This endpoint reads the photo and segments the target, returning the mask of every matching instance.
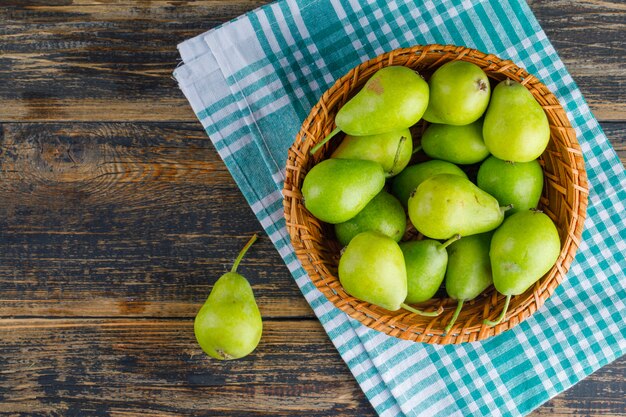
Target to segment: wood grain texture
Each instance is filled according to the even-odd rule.
[[[626,84],[626,72],[624,68],[624,56],[626,56],[626,4],[621,0],[588,0],[572,2],[568,0],[542,1],[531,0],[529,4],[564,63],[581,90],[585,98],[598,120],[603,121],[620,121],[626,119],[626,95],[624,91]]]
[[[200,125],[196,123],[131,124],[127,123],[29,124],[2,124],[0,171],[0,316],[116,316],[191,317],[205,298],[214,280],[228,269],[240,247],[252,233],[262,230]],[[312,317],[312,312],[270,241],[265,236],[250,252],[241,269],[252,278],[262,315],[269,317]]]
[[[175,46],[182,41],[267,2],[248,0],[169,1],[55,0],[20,1],[9,0],[13,6],[0,8],[3,41],[0,45],[0,71],[14,75],[10,82],[0,84],[0,121],[195,121],[195,117],[171,75],[179,59]],[[575,80],[579,83],[592,109],[600,121],[621,120],[626,112],[626,97],[622,92],[626,83],[622,60],[626,34],[621,1],[581,1],[572,6],[568,0],[556,2],[543,1],[530,4],[550,36]],[[150,102],[150,110],[146,110],[146,102]]]
[[[241,360],[224,362],[209,359],[196,345],[193,334],[193,319],[182,320],[142,319],[77,320],[73,319],[0,319],[0,334],[3,339],[0,363],[0,414],[20,415],[109,416],[173,415],[236,416],[338,415],[342,416],[371,415],[370,407],[356,382],[327,338],[322,327],[316,320],[280,321],[265,320],[262,341],[254,354]],[[8,332],[15,334],[7,341]]]
[[[217,277],[227,270],[236,252],[251,234],[262,230],[170,75],[179,58],[174,45],[268,1],[245,0],[3,0],[0,9],[0,415],[176,416],[181,415],[376,416],[372,408],[332,345],[269,240],[263,237],[250,251],[240,270],[251,280],[266,326],[258,351],[242,361],[221,363],[202,356],[193,338],[192,319]],[[621,1],[584,0],[578,1],[531,1],[530,5],[591,106],[622,161],[626,163],[626,112],[625,81],[626,10]],[[535,411],[531,416],[626,416],[626,358],[604,367]]]

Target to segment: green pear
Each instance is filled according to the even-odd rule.
[[[398,243],[403,236],[406,228],[406,216],[403,206],[394,196],[382,190],[378,195],[373,198],[356,216],[346,222],[340,223],[335,225],[335,232],[338,240],[344,246],[348,245],[352,238],[358,234],[365,231],[376,231],[391,238]]]
[[[496,321],[485,320],[485,324],[494,325],[503,320],[506,314],[511,296],[522,294],[553,267],[560,254],[561,248],[559,234],[555,225],[547,215],[539,211],[530,210],[516,213],[507,218],[493,235],[490,246],[490,255],[494,286],[498,292],[506,296],[505,306]]]
[[[338,148],[332,153],[331,158],[351,159],[370,160],[379,163],[383,168],[387,177],[391,177],[397,174],[407,166],[412,155],[412,138],[409,128],[374,135],[364,136],[353,136],[347,135],[342,141]]]
[[[435,316],[441,313],[441,309],[434,312],[422,312],[404,304],[407,293],[407,279],[405,263],[402,251],[398,245],[393,239],[374,231],[367,231],[359,234],[352,239],[346,248],[339,261],[338,273],[340,281],[345,291],[352,296],[359,299],[392,311],[402,308],[417,314],[429,316]]]
[[[418,122],[424,113],[428,104],[429,96],[429,90],[428,85],[418,73],[408,67],[400,66],[389,66],[379,70],[369,79],[358,93],[342,106],[335,117],[336,129],[311,150],[312,155],[331,138],[340,131],[352,136],[366,136],[389,132],[407,128]]]
[[[327,159],[314,166],[308,173],[303,182],[302,191],[305,207],[318,219],[331,224],[342,223],[356,216],[382,189],[385,183],[385,176],[381,165],[375,162],[363,160],[333,159]]]
[[[477,175],[477,186],[495,197],[501,206],[511,205],[512,209],[506,212],[506,216],[522,211],[537,208],[543,188],[543,171],[537,159],[529,162],[516,162],[504,161],[492,156],[482,162]]]
[[[447,248],[448,254],[448,262],[445,277],[445,283],[446,291],[451,298],[458,300],[457,307],[444,332],[449,332],[458,317],[464,302],[475,298],[493,283],[489,254],[491,238],[493,231],[466,237],[453,243]]]
[[[445,173],[452,174],[467,178],[467,176],[460,168],[453,164],[445,161],[437,160],[432,160],[406,167],[401,173],[392,179],[391,191],[406,208],[410,196],[417,187],[426,179],[438,174]]]
[[[487,76],[481,68],[474,64],[464,61],[451,61],[441,66],[434,72],[429,81],[430,97],[427,109],[423,116],[426,121],[433,123],[456,125],[464,125],[472,123],[481,117],[487,108],[490,97],[490,84]]]
[[[356,235],[347,246],[339,261],[338,275],[341,283],[347,293],[357,298],[379,306],[386,309],[394,311],[399,309],[406,298],[407,290],[407,281],[405,265],[403,255],[397,243],[392,239],[377,232],[367,231]]]
[[[493,95],[485,116],[483,127],[483,136],[485,143],[491,154],[502,160],[518,162],[528,162],[538,158],[547,147],[550,137],[550,126],[545,112],[527,88],[516,82],[508,79],[499,83],[494,90]]]
[[[487,232],[496,228],[502,223],[504,216],[504,209],[500,208],[497,200],[493,197],[480,189],[467,179],[456,175],[448,174],[439,174],[423,181],[409,199],[408,206],[409,218],[417,230],[426,236],[435,239],[448,239],[457,233],[463,236]]]
[[[446,161],[457,164],[473,164],[481,161],[489,155],[489,151],[484,143],[482,135],[483,124],[482,118],[470,124],[459,126],[439,124],[431,124],[424,132],[421,141],[421,145],[423,150],[429,157]]]
[[[262,319],[250,285],[244,277],[236,272],[239,264],[249,247],[253,244],[258,236],[254,235],[241,251],[236,259],[230,272],[224,274],[215,283],[206,301],[197,314],[194,323],[194,332],[197,340],[203,351],[211,357],[221,360],[238,359],[250,354],[259,343],[262,333]]]
[[[406,303],[417,303],[429,300],[434,296],[439,289],[444,279],[445,274],[448,261],[448,254],[445,248],[454,241],[458,240],[461,237],[457,235],[443,244],[435,240],[427,239],[416,241],[409,241],[400,243],[400,247],[403,253],[405,261],[407,273],[407,292]]]

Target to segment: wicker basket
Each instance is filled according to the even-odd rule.
[[[395,50],[363,63],[338,80],[322,97],[309,114],[288,154],[284,192],[284,207],[287,226],[296,254],[316,287],[336,306],[365,325],[398,338],[431,344],[454,344],[482,340],[512,328],[533,314],[555,290],[565,276],[579,245],[586,213],[588,189],[583,158],[575,133],[563,109],[556,98],[539,80],[511,62],[469,48],[456,46],[429,45]],[[337,145],[339,138],[332,141],[311,157],[309,150],[335,128],[334,116],[344,103],[355,94],[376,71],[386,66],[401,65],[417,70],[426,78],[442,64],[453,60],[464,60],[478,65],[496,82],[508,77],[524,84],[546,111],[551,127],[551,140],[540,161],[544,171],[544,188],[539,207],[557,224],[562,244],[561,253],[554,267],[524,294],[512,298],[507,315],[501,323],[493,327],[481,324],[484,318],[494,319],[501,311],[505,298],[491,287],[474,300],[466,303],[452,330],[444,335],[444,328],[454,312],[457,303],[440,291],[441,297],[415,305],[423,309],[443,307],[444,313],[435,318],[419,316],[402,309],[392,312],[350,296],[344,291],[337,276],[337,267],[341,249],[331,226],[316,219],[305,208],[302,200],[301,187],[306,173],[316,164],[327,157]],[[424,126],[417,125],[416,143]]]

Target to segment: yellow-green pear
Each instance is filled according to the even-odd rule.
[[[427,121],[433,123],[453,125],[468,125],[481,117],[487,108],[490,97],[490,84],[487,76],[481,68],[472,63],[458,60],[449,62],[438,68],[429,79],[430,97],[427,110],[422,117]]]
[[[344,222],[354,217],[381,191],[385,183],[385,177],[383,169],[380,164],[366,160],[336,159],[327,159],[314,166],[308,173],[303,182],[302,191],[305,207],[318,219],[328,223],[335,224]]]
[[[426,179],[438,174],[447,173],[461,176],[467,179],[467,175],[457,166],[449,162],[435,159],[406,167],[403,171],[393,178],[392,183],[391,191],[406,208],[410,196],[419,185]]]
[[[446,161],[456,164],[473,164],[481,161],[489,155],[489,151],[484,143],[482,135],[483,125],[482,118],[470,124],[460,126],[440,124],[431,124],[424,132],[422,136],[421,143],[422,149],[429,157]]]
[[[545,112],[526,87],[510,79],[506,79],[498,84],[494,90],[490,103],[485,115],[483,126],[483,139],[491,154],[502,160],[517,162],[528,162],[538,158],[547,147],[550,137],[550,126]]]
[[[332,158],[351,159],[370,160],[378,163],[383,167],[386,177],[391,177],[397,174],[407,166],[412,155],[412,138],[409,128],[374,135],[364,136],[355,136],[347,135],[331,156]]]
[[[444,329],[446,333],[450,331],[462,309],[464,302],[475,298],[488,288],[493,282],[489,255],[490,243],[493,232],[484,233],[468,236],[448,246],[448,262],[445,277],[445,283],[446,291],[450,297],[458,301],[456,309],[451,319]]]
[[[408,206],[409,218],[419,232],[433,239],[448,239],[457,234],[464,236],[486,232],[495,229],[502,223],[504,216],[504,209],[501,209],[496,199],[480,189],[469,180],[460,176],[449,174],[439,174],[422,182],[409,199]]]
[[[428,83],[415,71],[405,66],[389,66],[381,69],[374,73],[359,92],[340,108],[335,118],[336,129],[311,150],[312,155],[331,138],[340,131],[352,136],[363,136],[374,135],[408,128],[420,120],[428,105],[429,95]]]
[[[518,162],[504,161],[492,156],[482,162],[477,175],[477,185],[483,190],[494,196],[502,206],[512,205],[512,209],[506,212],[507,216],[517,212],[537,208],[543,188],[543,170],[537,159],[529,162]]]
[[[552,268],[559,256],[561,249],[559,233],[553,221],[544,213],[534,210],[528,210],[516,213],[507,218],[493,235],[490,245],[490,255],[494,286],[501,294],[506,295],[505,305],[500,314],[495,320],[484,320],[485,324],[493,326],[501,322],[505,317],[511,297],[523,293]]]
[[[396,242],[400,241],[404,234],[406,229],[406,215],[403,207],[397,198],[383,190],[366,205],[356,216],[349,220],[335,225],[335,234],[340,243],[344,246],[348,245],[352,238],[362,232],[370,230],[379,232],[394,239]]]
[[[445,274],[448,261],[448,255],[446,247],[461,237],[456,235],[444,243],[429,239],[425,239],[417,241],[410,241],[399,243],[403,252],[407,271],[407,287],[408,289],[406,303],[417,303],[429,300],[434,296],[439,289],[444,279]]]
[[[249,354],[258,346],[262,333],[262,319],[249,282],[241,275],[236,272],[239,264],[249,247],[253,244],[258,236],[254,235],[239,254],[233,265],[231,271],[221,276],[214,285],[206,301],[197,314],[194,323],[194,332],[197,340],[203,351],[211,357],[221,360],[239,359]]]
[[[441,313],[442,309],[432,312],[425,312],[412,308],[404,303],[407,293],[407,275],[403,253],[396,241],[389,237],[373,231],[367,231],[359,234],[352,239],[346,248],[339,261],[338,273],[340,281],[345,291],[352,296],[359,299],[392,311],[402,308],[420,315],[435,316]]]

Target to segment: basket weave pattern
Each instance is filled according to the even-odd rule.
[[[586,212],[588,188],[583,158],[575,133],[563,109],[554,95],[536,78],[510,61],[464,47],[455,46],[429,45],[395,50],[363,63],[338,80],[321,98],[309,114],[288,154],[284,192],[284,207],[287,227],[297,256],[316,287],[336,306],[365,325],[398,338],[426,343],[441,344],[455,344],[485,339],[512,328],[530,316],[547,300],[564,278],[579,246]],[[419,316],[402,309],[392,312],[350,296],[343,289],[337,276],[337,268],[341,247],[334,237],[333,227],[316,219],[304,207],[301,188],[306,173],[316,164],[329,156],[339,139],[334,139],[312,157],[309,150],[335,128],[334,119],[337,112],[364,84],[377,71],[385,66],[400,65],[414,69],[427,77],[439,66],[451,60],[464,60],[475,64],[482,68],[491,79],[498,81],[510,78],[526,86],[543,108],[550,122],[551,140],[540,160],[544,173],[544,188],[539,207],[556,223],[562,243],[561,255],[551,270],[523,294],[512,298],[505,320],[493,327],[481,324],[484,318],[494,319],[501,312],[505,297],[491,287],[473,301],[466,302],[452,330],[445,336],[443,330],[454,311],[457,302],[444,296],[415,305],[422,309],[445,308],[444,313],[435,318]]]

